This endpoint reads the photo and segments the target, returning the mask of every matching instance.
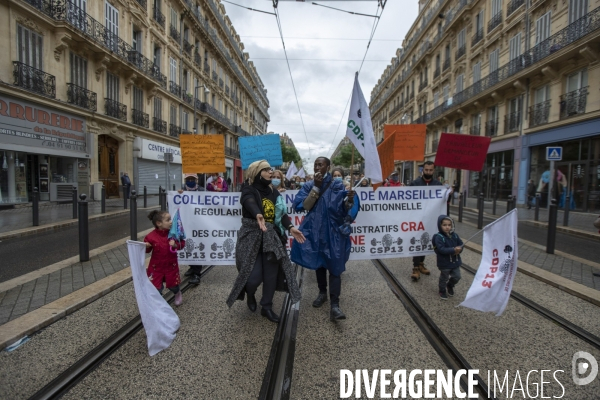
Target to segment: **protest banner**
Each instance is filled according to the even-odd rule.
[[[393,172],[395,168],[394,159],[394,143],[396,139],[396,135],[392,135],[385,140],[377,148],[378,153],[381,164],[382,175],[384,178],[389,176]],[[376,189],[381,185],[379,184],[375,184],[374,187]]]
[[[448,190],[440,185],[436,187],[384,187],[374,191],[370,188],[356,188],[357,196],[360,196],[361,210],[353,226],[353,232],[350,237],[352,247],[350,260],[393,258],[432,254],[431,236],[438,232],[437,219],[439,215],[445,213]],[[179,210],[187,237],[185,248],[179,252],[179,262],[183,264],[196,265],[235,265],[235,249],[238,231],[241,225],[242,210],[239,201],[239,193],[191,192],[180,193],[171,190],[168,194],[168,206],[172,214]],[[287,212],[295,226],[299,227],[306,213],[297,213],[292,210],[292,203],[298,191],[288,190],[282,194],[288,208]],[[292,240],[289,236],[288,251]]]
[[[183,134],[179,136],[182,158],[182,165],[183,173],[212,173],[225,172],[225,147],[223,135],[216,134],[212,135],[201,135]]]
[[[424,161],[426,129],[426,124],[410,124],[408,125],[384,125],[384,140],[393,135],[397,138],[394,143],[394,160],[411,161]]]
[[[442,133],[436,154],[435,165],[458,169],[474,171],[481,171],[483,167],[488,150],[491,141],[490,137],[475,136],[460,134]]]
[[[279,134],[270,134],[268,135],[263,135],[244,137],[240,137],[239,140],[240,155],[242,163],[242,169],[246,170],[252,162],[260,160],[267,160],[271,166],[279,166],[283,164],[280,136]]]
[[[518,251],[518,237],[517,233],[518,219],[517,209],[513,209],[502,217],[483,228],[483,242],[481,262],[471,286],[468,291],[465,300],[459,305],[485,312],[496,312],[496,316],[500,316],[504,311],[508,303],[517,269]]]

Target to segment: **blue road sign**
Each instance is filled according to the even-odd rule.
[[[546,160],[549,161],[561,161],[562,159],[562,152],[563,148],[561,147],[546,147]]]

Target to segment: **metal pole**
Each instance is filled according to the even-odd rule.
[[[556,238],[557,214],[557,205],[555,199],[551,199],[549,210],[548,230],[547,239],[547,245],[546,252],[549,254],[554,254]]]
[[[166,211],[167,209],[167,202],[166,193],[165,189],[161,189],[161,198],[162,196],[161,209],[162,211]]]
[[[511,205],[512,197],[513,196],[509,195],[507,200],[506,209],[506,213],[510,212],[511,209]]]
[[[89,261],[89,240],[88,217],[88,203],[86,200],[87,196],[84,194],[79,195],[80,201],[78,202],[79,208],[79,248],[80,262]]]
[[[173,191],[176,191],[176,184],[173,184]]]
[[[124,205],[124,209],[127,209],[127,198],[126,194],[127,186],[125,185],[123,185],[123,195]]]
[[[460,193],[459,196],[459,203],[458,218],[458,222],[462,223],[463,213],[464,204],[463,203],[463,193]]]
[[[568,226],[569,221],[570,201],[570,194],[571,193],[567,192],[565,200],[563,226]]]
[[[130,198],[130,235],[132,241],[137,241],[137,200],[136,191],[132,190]]]
[[[162,186],[159,186],[159,205],[162,211]]]
[[[106,211],[106,190],[104,186],[105,185],[102,185],[101,192],[101,212],[103,215]]]
[[[34,187],[32,195],[32,204],[33,222],[33,226],[39,226],[39,192],[37,187]]]
[[[148,187],[144,186],[143,191],[143,200],[144,198],[143,207],[146,208],[147,208],[147,188]]]
[[[496,215],[497,199],[497,193],[494,193],[493,196],[493,201],[492,214],[495,215]]]
[[[539,193],[536,193],[535,197],[536,201],[534,215],[534,219],[535,221],[539,221],[539,217],[540,205],[541,197]]]
[[[468,194],[466,190],[463,193],[463,204],[464,202],[463,206],[466,207],[467,203],[467,198]]]
[[[478,220],[477,225],[478,229],[482,229],[483,227],[483,221],[484,201],[484,195],[482,191],[479,195],[478,204]]]
[[[72,189],[72,200],[73,204],[72,205],[72,209],[73,219],[77,219],[78,214],[77,210],[78,210],[77,200],[78,202],[77,191],[77,187],[73,186]]]

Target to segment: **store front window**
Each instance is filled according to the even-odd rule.
[[[470,172],[469,189],[468,197],[476,198],[480,192],[483,192],[485,200],[491,200],[494,198],[501,200],[507,200],[509,195],[512,195],[513,179],[514,150],[508,150],[508,151],[493,153],[487,155],[482,173],[478,172]]]
[[[27,179],[28,168],[27,167],[27,157],[25,153],[1,150],[0,153],[0,203],[5,204],[25,203],[28,202]]]

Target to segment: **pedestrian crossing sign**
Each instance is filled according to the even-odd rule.
[[[546,147],[546,160],[549,161],[561,161],[562,159],[562,147]]]

